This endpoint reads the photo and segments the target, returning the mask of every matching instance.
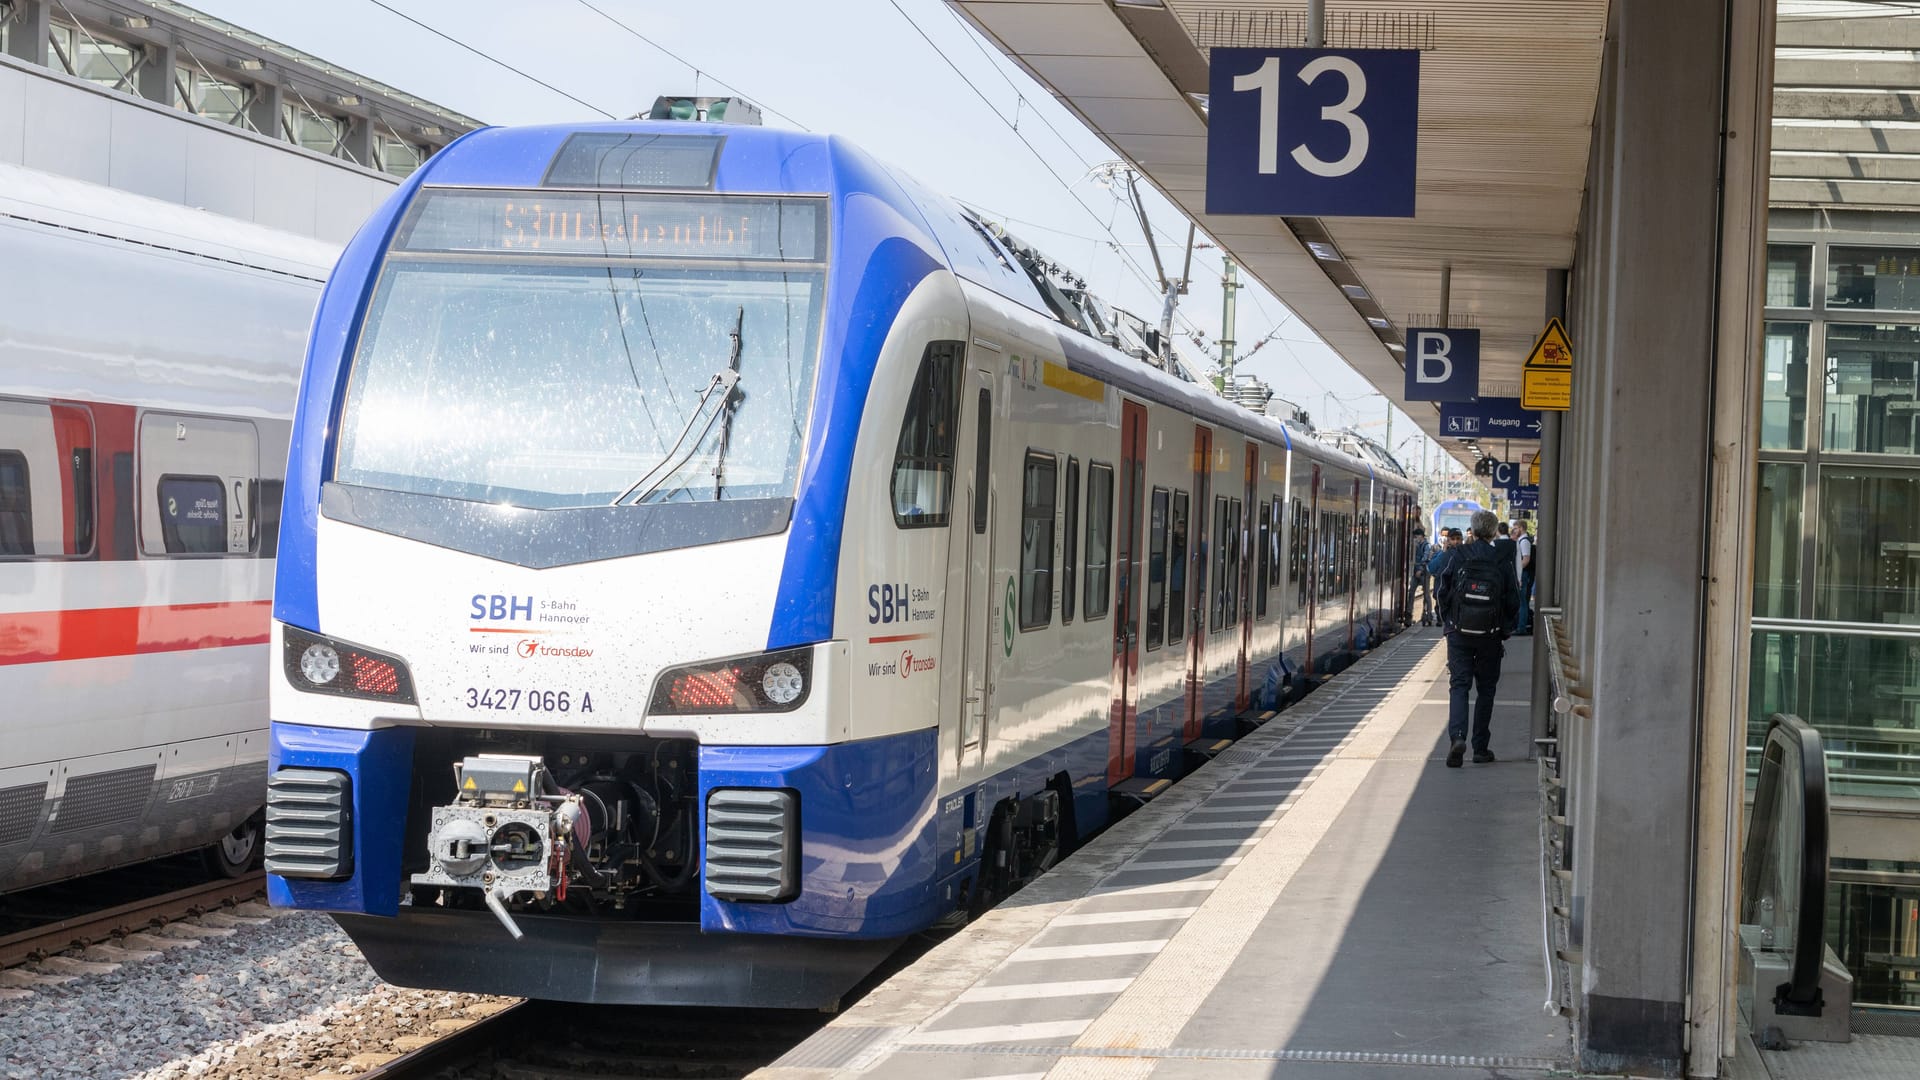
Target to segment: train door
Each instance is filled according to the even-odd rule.
[[[1356,478],[1352,483],[1352,514],[1349,525],[1345,530],[1345,541],[1348,554],[1346,579],[1347,609],[1347,647],[1350,653],[1355,649],[1355,625],[1357,609],[1363,590],[1361,586],[1361,569],[1363,553],[1359,550],[1358,533],[1360,523],[1364,521],[1361,505],[1361,482]]]
[[[1305,671],[1310,674],[1314,669],[1315,635],[1321,577],[1325,570],[1320,546],[1325,543],[1325,538],[1319,535],[1322,527],[1319,514],[1319,503],[1321,484],[1321,467],[1317,463],[1312,466],[1308,513],[1304,526],[1306,594],[1307,636],[1305,654]]]
[[[1201,735],[1204,645],[1207,628],[1205,617],[1207,609],[1206,587],[1209,579],[1211,553],[1207,539],[1210,535],[1209,509],[1211,505],[1210,482],[1212,447],[1210,429],[1196,424],[1193,461],[1194,481],[1193,522],[1189,531],[1190,543],[1188,580],[1190,587],[1188,627],[1191,633],[1186,689],[1187,705],[1183,738],[1190,740]]]
[[[1003,620],[994,618],[993,605],[994,552],[993,547],[995,506],[992,462],[992,373],[977,369],[971,377],[964,407],[972,411],[973,463],[966,504],[968,516],[961,524],[961,543],[954,545],[963,559],[964,630],[961,636],[961,669],[963,674],[959,707],[959,754],[961,766],[984,763],[988,723],[992,707],[994,646],[992,627],[1011,627],[1012,613]]]
[[[1256,480],[1258,465],[1258,448],[1250,441],[1245,444],[1245,511],[1241,519],[1237,541],[1240,545],[1238,603],[1237,617],[1240,623],[1240,632],[1235,703],[1235,712],[1244,710],[1249,706],[1250,655],[1254,605],[1252,596],[1255,580],[1252,569],[1255,560],[1262,557],[1261,553],[1250,551],[1249,539],[1254,535],[1253,525],[1257,504]]]
[[[1143,405],[1123,401],[1121,458],[1116,496],[1116,562],[1119,572],[1113,635],[1113,695],[1110,708],[1108,783],[1116,783],[1134,774],[1139,665],[1139,602],[1142,560],[1139,541],[1143,511],[1146,414]]]

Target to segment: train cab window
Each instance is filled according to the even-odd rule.
[[[1152,488],[1148,529],[1148,548],[1145,646],[1150,652],[1160,647],[1165,636],[1167,579],[1167,527],[1169,493],[1165,488]]]
[[[1057,464],[1052,455],[1029,451],[1023,472],[1019,614],[1020,629],[1024,631],[1045,627],[1051,622],[1052,604],[1053,556]]]
[[[1063,624],[1072,622],[1076,606],[1076,561],[1080,512],[1079,502],[1080,486],[1080,465],[1078,459],[1068,456],[1064,484],[1063,517],[1063,534],[1060,600]]]
[[[1108,611],[1111,588],[1111,545],[1113,525],[1114,472],[1112,466],[1093,462],[1089,467],[1087,474],[1086,532],[1083,617],[1089,620],[1104,617]]]
[[[164,475],[156,483],[159,520],[165,552],[169,554],[212,554],[227,552],[227,521],[228,496],[220,477]]]
[[[907,404],[898,439],[891,480],[894,519],[898,528],[944,527],[949,524],[955,454],[958,395],[963,345],[956,341],[937,341],[927,345]]]
[[[1256,617],[1263,619],[1267,616],[1268,600],[1268,587],[1271,561],[1269,547],[1272,529],[1271,506],[1263,501],[1259,506],[1257,535],[1256,575],[1254,601]]]
[[[1185,636],[1187,600],[1189,493],[1175,489],[1172,497],[1168,526],[1168,593],[1166,617],[1166,641],[1170,644],[1180,642]]]
[[[25,454],[18,450],[0,448],[0,556],[30,556],[35,554],[33,530],[30,468]]]
[[[974,534],[985,534],[988,522],[992,401],[990,390],[982,388],[978,393],[976,419],[976,448],[972,513]]]

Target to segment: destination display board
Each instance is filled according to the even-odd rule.
[[[395,246],[405,252],[486,253],[815,261],[825,258],[825,199],[520,190],[428,189],[419,199]]]

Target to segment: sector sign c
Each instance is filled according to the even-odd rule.
[[[1416,50],[1279,49],[1218,47],[1211,49],[1206,213],[1394,217],[1414,217],[1420,53]]]
[[[1479,389],[1480,332],[1476,330],[1416,327],[1408,329],[1405,350],[1405,400],[1447,401],[1466,402],[1477,398]]]

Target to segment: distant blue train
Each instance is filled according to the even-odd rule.
[[[1432,526],[1430,536],[1437,536],[1447,529],[1458,529],[1465,535],[1470,527],[1471,516],[1483,508],[1477,501],[1462,499],[1449,499],[1441,501],[1431,512]]]
[[[279,544],[267,861],[275,904],[335,912],[383,977],[402,984],[587,1001],[816,1007],[833,1003],[902,937],[991,904],[1231,734],[1244,707],[1341,665],[1401,623],[1415,493],[1403,474],[1343,453],[1118,351],[1027,249],[967,211],[835,138],[724,125],[640,122],[475,131],[428,161],[347,247],[319,305],[295,420]]]

